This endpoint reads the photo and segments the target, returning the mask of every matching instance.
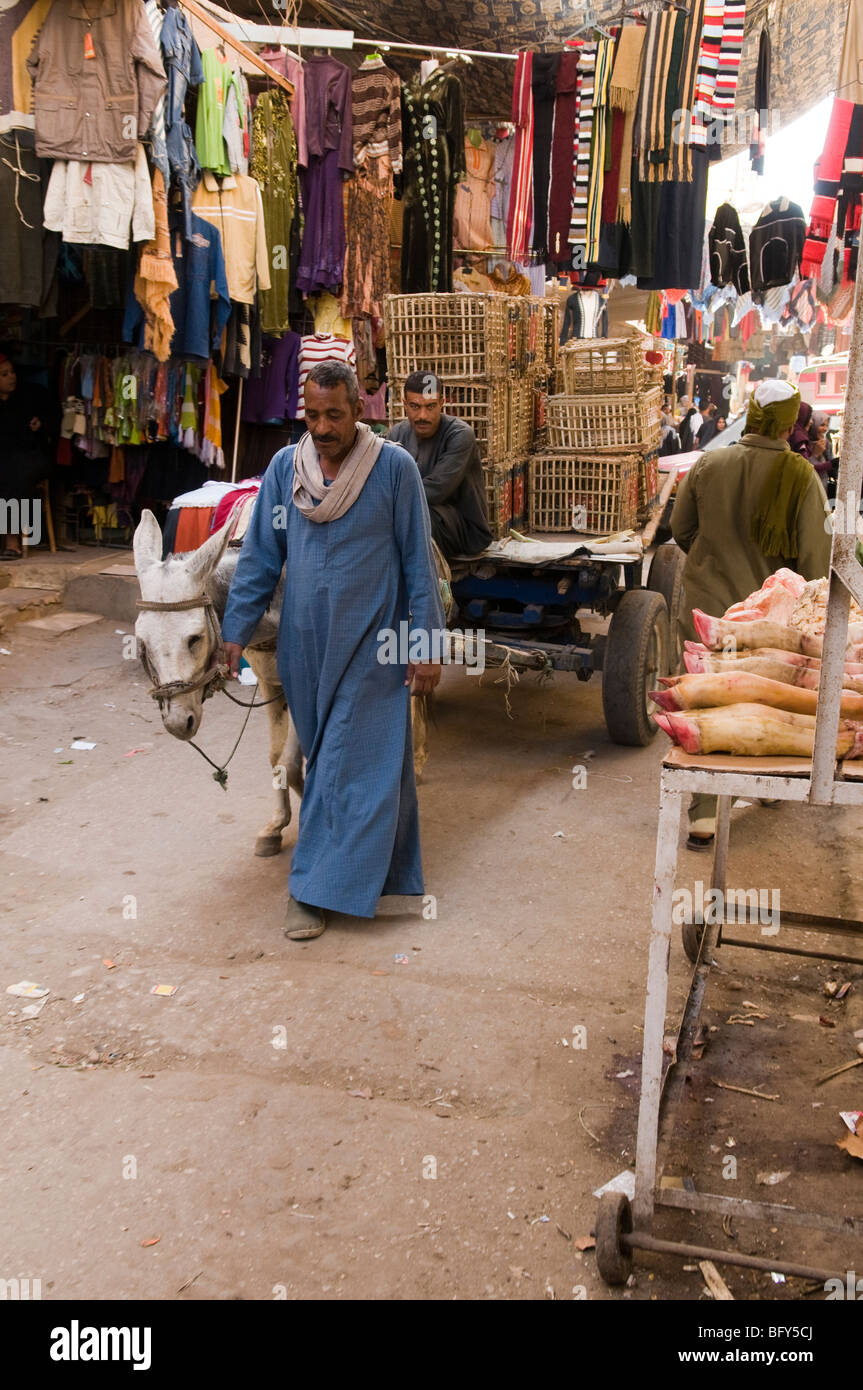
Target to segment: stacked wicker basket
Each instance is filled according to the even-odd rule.
[[[553,302],[531,297],[511,298],[495,294],[456,293],[387,296],[384,311],[389,373],[391,424],[404,418],[403,385],[411,372],[427,370],[443,380],[447,412],[470,423],[477,437],[484,467],[490,527],[496,538],[527,524],[527,460],[535,444],[537,417],[557,351]]]
[[[560,350],[559,369],[563,376],[564,394],[549,396],[545,404],[548,448],[532,456],[529,467],[530,521],[532,531],[565,531],[574,529],[588,534],[602,534],[635,526],[639,511],[646,507],[658,491],[658,452],[661,424],[661,386],[648,382],[641,341],[635,338],[574,340]]]

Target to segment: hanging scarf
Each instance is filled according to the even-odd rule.
[[[533,127],[532,52],[524,51],[518,55],[513,94],[512,119],[516,126],[516,139],[508,218],[507,234],[508,254],[512,260],[523,260],[527,252],[533,212]]]
[[[199,458],[206,464],[224,470],[225,463],[222,445],[220,395],[228,389],[226,383],[220,379],[214,363],[210,361],[206,371],[203,434]]]
[[[293,502],[300,512],[310,520],[319,523],[327,522],[343,516],[357,500],[385,443],[381,436],[375,434],[368,425],[359,422],[354,445],[340,466],[337,477],[329,486],[325,483],[318,455],[311,435],[307,432],[301,437],[294,454]]]
[[[612,107],[624,112],[624,119],[620,155],[620,173],[617,197],[617,218],[625,224],[630,226],[632,213],[631,191],[633,137],[643,57],[646,29],[639,25],[626,25],[621,32],[609,89],[609,100]]]
[[[143,247],[134,283],[134,293],[145,312],[144,348],[153,352],[159,362],[168,360],[175,327],[170,309],[170,295],[179,287],[171,256],[166,191],[162,174],[158,166],[153,173],[152,186],[156,233],[154,239]]]
[[[651,167],[650,152],[661,147],[664,136],[665,114],[665,98],[674,27],[675,12],[665,11],[649,14],[645,43],[644,65],[636,124],[638,132],[639,177],[642,182],[648,182]]]
[[[586,246],[588,237],[587,220],[590,185],[593,121],[594,117],[594,85],[597,50],[596,43],[586,43],[580,49],[579,72],[579,101],[577,135],[576,160],[573,172],[573,191],[569,239],[571,245]]]
[[[692,182],[693,172],[691,149],[693,142],[691,119],[695,104],[699,57],[704,20],[705,0],[692,0],[689,16],[679,16],[685,23],[677,97],[676,110],[685,113],[684,121],[671,131],[670,167],[666,177],[678,182]]]
[[[587,262],[592,263],[598,260],[605,163],[608,89],[611,80],[614,39],[601,39],[597,42],[593,100],[594,114],[586,222],[587,226]]]

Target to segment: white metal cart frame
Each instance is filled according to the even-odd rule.
[[[792,758],[784,776],[764,770],[764,760],[685,757],[677,748],[666,758],[662,773],[645,1009],[641,1091],[637,1133],[635,1190],[632,1204],[620,1193],[606,1193],[600,1200],[596,1228],[597,1265],[605,1281],[614,1284],[626,1281],[635,1249],[700,1258],[822,1281],[844,1272],[790,1263],[778,1253],[768,1259],[656,1238],[648,1230],[658,1206],[810,1228],[857,1237],[863,1235],[863,1218],[800,1211],[789,1205],[734,1199],[716,1194],[661,1186],[663,1154],[673,1131],[674,1112],[692,1062],[692,1051],[714,951],[720,942],[762,950],[863,964],[863,955],[830,954],[778,943],[723,937],[724,919],[684,930],[684,945],[696,965],[680,1028],[676,1056],[663,1081],[663,1040],[665,1034],[674,891],[680,842],[680,816],[684,792],[711,793],[718,797],[711,887],[725,891],[729,846],[730,809],[734,797],[791,801],[818,806],[842,805],[863,807],[863,767],[859,764],[837,765],[836,748],[851,595],[863,609],[863,567],[856,559],[857,519],[863,472],[863,254],[859,257],[847,393],[846,428],[837,486],[836,522],[832,542],[827,609],[812,761]],[[782,911],[783,928],[839,935],[863,948],[863,922]]]

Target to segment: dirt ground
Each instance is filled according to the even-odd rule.
[[[44,1297],[183,1299],[359,1298],[698,1299],[707,1295],[694,1261],[641,1256],[634,1288],[609,1290],[577,1242],[593,1229],[596,1189],[634,1161],[640,1046],[662,741],[640,751],[610,745],[602,719],[599,684],[560,675],[543,687],[527,676],[511,694],[512,720],[496,680],[446,672],[420,801],[428,902],[387,899],[373,924],[338,918],[321,940],[298,946],[281,935],[293,823],[279,859],[254,859],[253,841],[271,806],[264,715],[255,715],[222,792],[199,757],[163,733],[138,663],[123,659],[118,623],[106,619],[60,638],[14,628],[0,657],[3,841],[0,886],[2,1184],[6,1196],[2,1277],[41,1278]],[[863,1108],[863,1067],[818,1088],[814,1079],[855,1055],[853,1032],[863,1026],[861,969],[722,948],[703,1014],[709,1042],[684,1101],[669,1171],[701,1189],[845,1214],[863,1212],[863,1165],[839,1151],[840,1110]],[[859,812],[788,807],[734,810],[731,883],[781,889],[783,907],[863,917]],[[854,1242],[797,1228],[771,1228],[683,1214],[662,1218],[656,1233],[846,1270],[855,1268]],[[805,1285],[722,1267],[735,1298],[802,1298]],[[239,710],[218,697],[208,705],[199,742],[222,758],[238,733]],[[677,936],[672,944],[672,1021],[678,1019],[690,974]],[[37,1018],[4,988],[23,979],[51,989]],[[681,883],[709,877],[709,861],[683,853]],[[781,1096],[766,1102],[714,1087],[715,1079]],[[856,982],[841,1004],[823,995],[829,978]],[[572,767],[587,766],[587,786],[573,789]],[[788,1172],[777,1186],[759,1185],[758,1174]],[[95,742],[92,751],[69,751],[75,736]],[[154,985],[177,985],[174,997],[154,997]]]

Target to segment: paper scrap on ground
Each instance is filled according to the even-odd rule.
[[[71,750],[78,751],[88,751],[94,749],[97,743],[79,739],[73,741],[70,746]]]
[[[635,1173],[628,1168],[592,1193],[596,1197],[600,1197],[608,1192],[622,1193],[633,1201],[635,1193]]]
[[[163,984],[158,984],[151,987],[150,994],[162,997],[172,997],[177,991],[180,986]]]
[[[24,980],[7,987],[6,993],[18,997],[34,999],[42,998],[48,995],[50,991],[48,987],[43,987],[31,981]]]

